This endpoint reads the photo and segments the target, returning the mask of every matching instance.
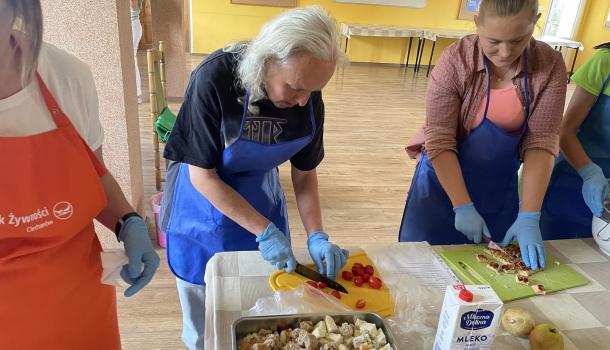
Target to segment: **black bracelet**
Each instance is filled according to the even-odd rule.
[[[142,218],[138,213],[134,212],[130,212],[126,214],[123,217],[118,220],[115,226],[115,233],[118,239],[119,233],[120,231],[124,222],[129,218],[135,216]]]

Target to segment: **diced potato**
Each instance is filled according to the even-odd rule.
[[[326,325],[324,321],[321,321],[317,323],[314,329],[311,333],[318,339],[326,337],[328,333]]]
[[[349,350],[349,349],[346,345],[342,344],[340,344],[338,348],[338,350]]]
[[[386,344],[386,345],[378,349],[381,350],[393,350],[393,349],[390,344]]]
[[[372,345],[372,341],[369,335],[370,334],[364,334],[353,338],[352,343],[353,347],[358,348],[363,344]]]
[[[338,327],[335,322],[333,318],[328,315],[325,316],[325,321],[328,333],[338,333]]]
[[[344,336],[344,344],[350,346],[351,346],[353,338],[354,337],[348,336]]]
[[[332,333],[328,333],[327,338],[325,339],[330,339],[333,343],[338,345],[339,344],[343,343],[343,336],[340,334]]]
[[[373,345],[378,348],[383,346],[386,345],[387,342],[386,337],[382,329],[378,329],[378,333],[374,340],[373,341]]]
[[[361,332],[361,334],[368,334],[373,338],[375,338],[376,337],[378,333],[376,325],[371,323],[364,322],[364,323],[359,326],[359,328]]]

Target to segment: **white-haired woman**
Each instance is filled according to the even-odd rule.
[[[91,72],[87,66],[70,54],[42,41],[42,15],[39,1],[0,0],[0,139],[0,157],[5,165],[0,174],[0,347],[4,349],[121,349],[116,312],[116,292],[114,287],[101,284],[101,247],[94,229],[93,218],[115,231],[124,243],[129,260],[121,274],[131,286],[124,292],[129,297],[150,282],[159,263],[159,258],[152,247],[144,221],[133,211],[115,180],[103,165],[102,150],[103,133],[99,119],[97,94]]]
[[[323,230],[317,182],[316,168],[324,156],[323,141],[324,106],[320,91],[331,79],[338,61],[343,59],[335,23],[324,10],[316,6],[290,10],[269,21],[253,41],[233,45],[210,54],[192,74],[177,121],[165,149],[165,157],[171,161],[162,208],[163,223],[168,237],[168,262],[176,277],[184,318],[183,340],[190,349],[202,349],[204,337],[204,274],[207,261],[217,252],[259,249],[263,258],[277,267],[293,272],[296,262],[291,248],[286,205],[277,167],[290,159],[296,201],[303,224],[309,237],[307,243],[310,254],[319,271],[334,279],[347,258],[348,253],[328,241],[328,236]]]

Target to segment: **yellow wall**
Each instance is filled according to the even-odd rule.
[[[582,42],[585,48],[584,52],[579,52],[576,65],[577,67],[584,63],[587,59],[591,57],[595,51],[593,47],[601,43],[610,42],[610,29],[605,29],[605,23],[608,12],[610,9],[610,0],[588,0],[579,31],[577,36],[577,40]]]
[[[193,1],[192,17],[193,21],[193,51],[197,53],[209,53],[223,46],[228,42],[243,39],[248,39],[256,35],[262,24],[275,15],[286,9],[279,8],[230,4],[230,0]],[[427,6],[422,9],[337,3],[333,0],[298,0],[298,6],[317,4],[329,10],[338,22],[364,23],[465,30],[474,30],[474,23],[457,19],[460,4],[460,0],[428,0]],[[396,38],[352,37],[349,42],[348,54],[352,62],[402,63],[406,60],[405,54],[409,39]],[[540,21],[540,28],[544,24],[551,0],[540,0],[543,16]],[[435,61],[440,55],[441,50],[453,41],[446,39],[438,41],[435,51]],[[427,41],[423,62],[427,64],[431,43]],[[413,64],[417,44],[415,41],[410,60]],[[608,0],[596,0],[602,2]]]

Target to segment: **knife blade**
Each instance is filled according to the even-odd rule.
[[[472,283],[483,284],[488,284],[486,283],[482,283],[480,278],[476,277],[472,272],[471,274],[471,268],[461,261],[458,261],[458,264],[462,269],[463,270],[465,275],[471,279]]]
[[[296,267],[295,272],[311,280],[318,282],[322,282],[330,288],[346,294],[349,294],[347,290],[340,284],[330,279],[314,270],[311,269],[299,263],[297,263]]]

